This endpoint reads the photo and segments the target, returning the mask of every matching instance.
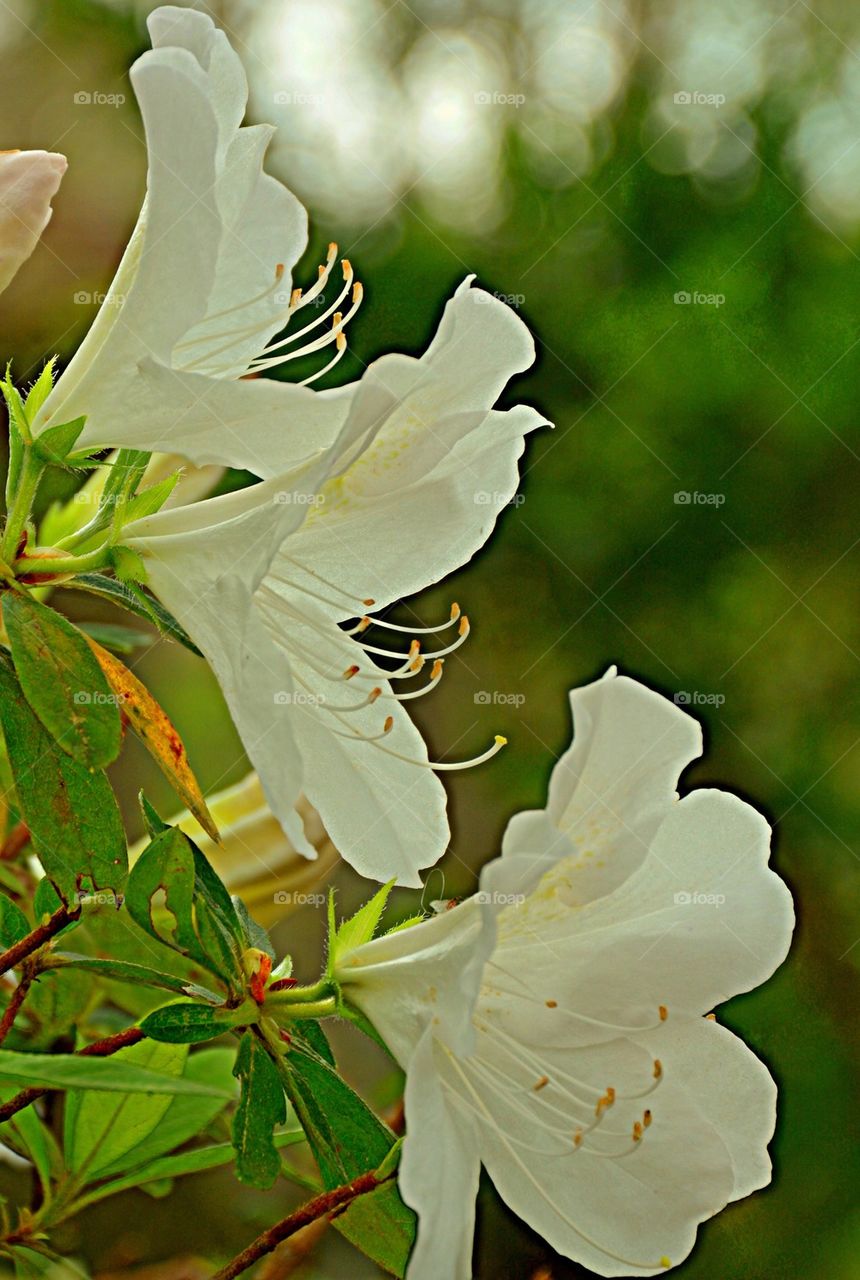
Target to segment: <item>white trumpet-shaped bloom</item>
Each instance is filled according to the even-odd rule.
[[[703,789],[678,799],[678,775],[701,750],[698,725],[678,708],[635,681],[610,674],[570,695],[577,729],[573,744],[553,771],[547,809],[516,816],[507,829],[502,856],[483,869],[480,894],[427,922],[381,937],[335,959],[344,997],[368,1016],[406,1070],[406,1139],[400,1175],[402,1197],[419,1213],[418,1235],[408,1269],[409,1280],[470,1277],[475,1195],[482,1163],[505,1201],[558,1251],[604,1276],[657,1274],[687,1257],[699,1222],[770,1181],[767,1147],[775,1121],[775,1087],[767,1070],[740,1040],[706,1016],[715,1005],[766,980],[787,953],[793,922],[791,898],[783,882],[768,868],[769,827],[756,810],[729,793]]]
[[[30,151],[0,151],[0,293],[6,288],[21,266],[32,254],[51,217],[51,200],[56,193],[67,167],[67,161],[63,155],[38,150]]]
[[[247,376],[319,351],[327,369],[344,353],[346,327],[363,296],[348,261],[338,267],[333,245],[310,290],[293,289],[290,273],[306,242],[306,214],[293,195],[261,169],[269,128],[242,125],[248,89],[239,57],[208,16],[167,6],[148,17],[153,46],[130,72],[148,140],[148,182],[144,206],[119,270],[93,327],[36,416],[35,432],[85,415],[79,446],[124,446],[179,454],[195,464],[246,467],[262,480],[243,492],[157,513],[127,525],[122,539],[143,558],[149,585],[185,627],[213,667],[265,795],[297,848],[314,857],[293,806],[301,793],[317,808],[335,845],[364,874],[416,885],[418,870],[436,861],[448,843],[444,792],[404,704],[436,687],[446,657],[468,638],[469,623],[455,604],[434,640],[373,617],[373,612],[439,579],[466,561],[482,545],[517,486],[517,465],[526,433],[545,422],[532,408],[492,409],[506,382],[535,359],[532,338],[513,310],[466,280],[447,305],[436,337],[421,359],[389,354],[371,364],[357,382],[323,393],[304,385]]]
[[[270,803],[296,845],[314,856],[295,821],[293,802],[301,791],[318,810],[334,843],[351,863],[368,876],[417,885],[419,869],[435,863],[446,846],[445,794],[434,770],[453,767],[448,761],[431,767],[425,745],[407,712],[407,703],[433,690],[442,676],[445,659],[469,637],[469,621],[456,604],[430,638],[374,617],[372,612],[441,578],[468,559],[488,537],[500,508],[515,491],[524,435],[544,420],[525,406],[502,412],[489,409],[510,374],[527,366],[533,356],[531,338],[511,310],[467,282],[449,303],[436,337],[422,359],[388,355],[370,366],[351,400],[348,418],[335,445],[324,457],[235,494],[156,514],[126,526],[124,541],[143,556],[150,586],[183,624],[210,661]]]

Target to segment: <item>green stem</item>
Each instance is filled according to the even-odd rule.
[[[288,987],[281,990],[267,992],[267,1003],[275,1005],[309,1003],[315,1003],[322,999],[334,998],[334,990],[332,984],[326,977],[315,983],[305,986]]]
[[[51,558],[21,557],[15,563],[15,571],[19,577],[28,574],[48,575],[75,574],[86,573],[110,566],[110,548],[103,546],[84,555]]]
[[[24,446],[25,451],[18,485],[14,500],[7,516],[7,521],[0,548],[0,555],[6,562],[14,560],[22,532],[25,528],[45,465],[29,447]]]

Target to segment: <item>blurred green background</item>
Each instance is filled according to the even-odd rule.
[[[860,12],[845,4],[668,2],[657,6],[530,0],[394,0],[255,0],[207,7],[231,32],[252,81],[251,118],[279,123],[271,167],[300,193],[312,215],[306,279],[334,236],[368,289],[341,371],[346,379],[385,350],[422,351],[451,292],[468,271],[518,308],[538,337],[538,364],[515,388],[557,424],[529,442],[520,492],[486,551],[450,582],[403,608],[403,617],[434,621],[454,597],[469,611],[474,630],[435,696],[417,706],[434,754],[470,755],[498,730],[511,744],[492,765],[450,781],[454,840],[431,896],[468,893],[513,811],[542,803],[548,772],[570,734],[566,692],[615,664],[687,704],[707,725],[707,754],[684,781],[724,785],[752,799],[776,824],[776,864],[797,896],[800,921],[791,960],[765,989],[734,1001],[719,1014],[768,1062],[782,1088],[774,1186],[709,1223],[681,1274],[688,1280],[860,1276],[856,1084],[858,925],[860,447],[856,405],[860,354]],[[0,6],[0,146],[63,149],[71,163],[45,243],[2,301],[3,350],[21,382],[52,352],[68,357],[90,322],[133,223],[144,186],[145,156],[125,69],[144,45],[145,5],[13,0]],[[84,1224],[72,1246],[103,1270],[202,1251],[211,1232],[225,1253],[282,1208],[282,1194],[251,1198],[223,1180],[205,1179],[163,1204],[129,1200],[134,1227],[111,1239],[108,1214]],[[176,720],[207,790],[241,777],[245,764],[211,678],[190,655],[157,644],[139,667]],[[514,1279],[583,1276],[510,1218],[487,1187],[482,1195],[476,1275]],[[279,942],[296,950],[300,971],[314,973],[323,925],[310,907],[280,926]],[[165,808],[171,797],[141,754],[129,749],[121,772],[129,803],[142,780]],[[376,1274],[336,1249],[306,1264],[300,1275]],[[375,1058],[360,1075],[370,1092],[391,1086]],[[342,872],[342,899],[358,901],[363,886]],[[440,510],[427,542],[446,539],[446,511]]]

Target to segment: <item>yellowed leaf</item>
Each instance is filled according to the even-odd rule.
[[[146,747],[188,809],[211,838],[220,841],[218,830],[206,805],[201,789],[189,764],[184,744],[166,713],[144,684],[116,657],[91,638],[86,637],[113,692],[117,697],[121,714]]]

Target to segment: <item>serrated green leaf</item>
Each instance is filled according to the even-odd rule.
[[[57,357],[55,356],[48,360],[27,394],[24,408],[30,422],[34,422],[37,414],[53,388],[54,376],[54,369]]]
[[[74,1172],[85,1170],[88,1180],[97,1177],[101,1169],[109,1167],[146,1138],[159,1123],[169,1108],[172,1100],[168,1094],[154,1095],[130,1092],[123,1096],[91,1090],[86,1092],[69,1091],[66,1099],[64,1149],[67,1167]],[[147,1039],[120,1050],[111,1061],[156,1072],[166,1077],[177,1079],[182,1076],[188,1050],[182,1046],[160,1044]]]
[[[198,656],[204,656],[174,617],[152,596],[142,591],[135,593],[126,584],[100,574],[93,573],[76,576],[68,585],[72,589],[82,590],[109,600],[121,607],[155,625],[164,635],[176,640]]]
[[[102,768],[117,757],[121,743],[121,726],[117,700],[87,640],[77,628],[54,610],[25,593],[10,593],[4,602],[3,614],[14,663],[25,696],[41,722],[58,744],[76,760],[92,769]]]
[[[171,495],[181,477],[182,472],[178,471],[133,496],[126,505],[123,514],[123,524],[139,519],[159,511]]]
[[[141,1028],[147,1036],[156,1041],[177,1044],[201,1043],[213,1039],[239,1025],[255,1020],[256,1009],[242,1007],[231,1010],[187,1000],[172,1003],[154,1011],[146,1016],[141,1023]]]
[[[10,660],[0,652],[0,719],[23,819],[30,830],[32,842],[47,874],[64,900],[73,901],[81,879],[95,889],[110,889],[119,894],[125,886],[128,864],[125,834],[116,800],[104,773],[89,771],[57,746],[24,698]]]
[[[117,504],[117,498],[134,492],[143,477],[151,455],[144,451],[124,448],[117,451],[116,457],[108,463],[108,474],[102,491],[99,506],[112,508]]]
[[[233,1143],[236,1153],[237,1175],[242,1183],[266,1190],[273,1185],[280,1171],[280,1161],[273,1137],[274,1129],[285,1122],[287,1113],[283,1085],[278,1071],[267,1051],[252,1031],[247,1031],[242,1038],[234,1070],[241,1083],[240,1101],[233,1120]]]
[[[350,951],[368,942],[373,938],[396,880],[392,879],[381,887],[373,897],[359,909],[353,917],[339,926],[330,942],[330,955],[336,959],[340,954]]]

